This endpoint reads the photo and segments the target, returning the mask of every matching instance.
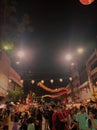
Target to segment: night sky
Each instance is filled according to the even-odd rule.
[[[20,0],[16,1],[16,6],[18,21],[23,14],[28,14],[30,18],[30,24],[31,24],[33,28],[33,32],[26,32],[26,31],[22,33],[19,39],[17,39],[17,43],[16,46],[23,49],[26,48],[29,54],[25,57],[24,61],[22,58],[22,64],[18,66],[16,65],[15,67],[19,72],[26,73],[26,78],[30,79],[29,78],[28,74],[32,76],[33,77],[29,77],[35,79],[35,75],[38,79],[44,78],[49,79],[49,74],[53,79],[55,75],[58,77],[63,77],[64,78],[66,74],[67,75],[69,67],[66,65],[67,61],[65,61],[64,56],[67,52],[71,52],[75,53],[75,52],[78,47],[82,47],[85,49],[84,56],[85,57],[89,55],[96,46],[97,48],[97,1],[95,0],[95,2],[90,5],[86,6],[82,5],[79,1],[80,0],[59,0],[61,1],[55,0],[40,0],[36,1],[30,0]],[[76,58],[80,58],[77,55],[76,56]]]
[[[40,72],[46,73],[50,72],[52,73],[61,72],[65,72],[66,68],[65,66],[64,68],[64,63],[66,62],[64,59],[63,54],[65,55],[66,52],[76,51],[76,48],[81,47],[85,48],[85,54],[83,55],[87,55],[91,50],[95,48],[97,40],[97,3],[96,1],[92,4],[88,6],[83,6],[85,5],[80,4],[79,0],[71,0],[49,1],[51,0],[43,1],[35,1],[37,2],[30,0],[20,0],[17,5],[17,7],[18,17],[24,15],[22,14],[26,13],[30,16],[30,20],[33,27],[33,32],[31,33],[25,32],[20,36],[22,37],[18,40],[18,44],[29,49],[29,52],[32,56],[30,60],[32,61],[28,63],[26,63],[30,65],[34,73],[42,73]]]

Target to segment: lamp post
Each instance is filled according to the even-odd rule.
[[[73,82],[73,78],[71,77],[69,77],[69,79],[71,87],[71,93],[72,101],[74,101],[74,93]]]

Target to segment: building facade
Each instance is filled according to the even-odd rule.
[[[85,67],[84,70],[80,73],[79,78],[80,76],[80,86],[78,87],[79,91],[79,95],[82,95],[78,97],[81,97],[79,98],[81,103],[82,102],[85,102],[91,98],[91,93],[89,84],[87,71]]]
[[[21,82],[20,83],[21,79],[19,75],[11,66],[11,62],[9,58],[4,52],[0,52],[0,96],[6,96],[10,90],[14,89],[14,87],[13,82],[17,84],[17,86],[18,86],[22,87],[22,83]]]
[[[97,50],[96,48],[92,54],[91,54],[86,63],[86,66],[88,75],[88,79],[91,91],[92,95],[95,93],[97,93]]]
[[[68,88],[71,88],[71,92],[72,94],[73,92],[73,97],[71,93],[71,100],[71,101],[78,102],[85,102],[90,99],[96,98],[97,100],[97,50],[96,48],[86,61],[86,66],[80,73],[78,70],[76,65],[73,69],[72,67],[71,78],[72,76],[72,83],[70,80],[69,87],[70,85],[72,86]],[[93,96],[94,94],[94,98]]]

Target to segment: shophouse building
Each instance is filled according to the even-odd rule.
[[[92,95],[95,93],[96,95],[95,96],[97,97],[97,50],[96,48],[92,54],[91,54],[86,63],[86,66],[88,75],[88,79],[90,88]]]
[[[9,58],[5,53],[1,51],[0,54],[0,96],[3,97],[1,96],[6,96],[10,90],[16,89],[14,88],[16,87],[22,87],[23,86],[21,82],[21,78],[19,74],[11,67],[11,62]]]

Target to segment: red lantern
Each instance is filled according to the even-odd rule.
[[[95,0],[79,0],[81,4],[86,5],[92,4]]]

